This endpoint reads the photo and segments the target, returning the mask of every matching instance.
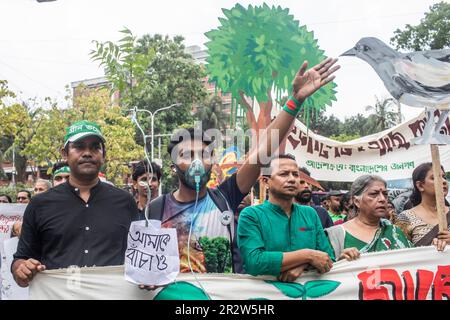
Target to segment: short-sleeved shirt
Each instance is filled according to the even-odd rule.
[[[90,199],[86,202],[80,197],[78,189],[66,182],[32,198],[25,211],[23,219],[22,231],[14,259],[27,259],[32,258],[38,260],[49,269],[65,268],[73,265],[81,267],[88,266],[97,266],[120,265],[124,263],[129,227],[132,221],[137,220],[138,209],[132,196],[127,192],[101,181],[90,190]]]
[[[291,215],[289,218],[281,207],[266,200],[263,204],[245,208],[241,213],[238,226],[238,243],[244,262],[244,266],[247,273],[254,275],[271,275],[278,276],[281,271],[283,253],[303,249],[311,249],[326,252],[334,261],[334,253],[323,230],[320,220],[315,210],[308,206],[301,206],[297,204],[293,204]]]
[[[190,251],[190,263],[193,272],[206,273],[204,272],[219,273],[227,273],[232,272],[232,256],[231,252],[235,233],[235,222],[232,218],[230,225],[222,223],[222,212],[216,205],[208,193],[203,198],[199,199],[195,208],[195,201],[184,203],[177,201],[172,194],[168,194],[164,206],[164,210],[162,218],[162,227],[167,228],[176,228],[177,232],[180,260],[180,272],[190,272],[188,253]],[[235,174],[222,183],[218,188],[227,201],[230,207],[231,214],[235,211],[245,195],[241,193],[237,185]],[[190,231],[191,231],[190,246],[189,251],[187,246]]]

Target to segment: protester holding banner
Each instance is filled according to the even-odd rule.
[[[352,260],[358,258],[360,253],[371,252],[405,248],[410,248],[412,245],[405,236],[400,228],[394,225],[384,218],[387,210],[387,184],[381,177],[374,175],[363,175],[355,180],[351,187],[351,195],[353,203],[353,208],[356,212],[355,218],[342,224],[324,230],[327,234],[336,256],[339,260],[343,259]]]
[[[62,154],[70,167],[71,174],[68,182],[62,184],[34,197],[26,209],[24,214],[22,231],[12,267],[14,277],[19,286],[26,287],[37,272],[48,269],[66,268],[70,266],[96,266],[119,265],[124,263],[124,257],[127,246],[127,237],[130,223],[137,218],[137,208],[134,200],[130,194],[99,180],[98,173],[105,160],[105,140],[97,124],[85,121],[79,121],[67,128]]]
[[[242,211],[238,226],[238,244],[243,257],[245,270],[252,275],[271,275],[278,276],[281,281],[293,281],[300,276],[305,268],[310,265],[317,269],[321,274],[330,271],[334,255],[325,235],[319,218],[315,210],[308,206],[301,206],[293,202],[298,192],[299,184],[299,171],[295,158],[291,155],[278,155],[270,162],[270,173],[262,178],[268,187],[269,197],[263,204],[246,208]]]
[[[439,221],[436,205],[433,171],[431,162],[427,162],[422,164],[415,168],[412,175],[413,185],[413,192],[410,199],[414,207],[399,214],[397,218],[397,223],[402,229],[415,246],[427,246],[433,243],[441,247],[446,244],[450,244],[450,213],[448,205],[444,208],[447,215],[448,229],[439,233],[438,225]],[[448,184],[445,175],[445,171],[442,167],[443,183],[443,187],[444,197],[448,192]]]
[[[286,103],[283,109],[264,131],[259,133],[258,140],[237,172],[227,179],[216,189],[208,189],[206,185],[214,162],[213,154],[214,146],[210,137],[199,130],[180,130],[174,134],[168,147],[179,182],[177,190],[154,200],[149,205],[151,218],[162,220],[162,227],[177,228],[181,266],[181,272],[242,272],[239,253],[236,247],[236,223],[232,217],[241,201],[249,192],[260,176],[262,166],[268,164],[261,161],[275,153],[281,142],[288,134],[304,100],[334,79],[332,75],[340,67],[335,65],[337,59],[329,58],[308,70],[306,60],[294,78],[292,95]]]

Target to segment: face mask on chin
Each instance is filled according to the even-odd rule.
[[[207,172],[202,162],[198,159],[194,159],[186,171],[181,170],[179,166],[175,165],[177,174],[180,180],[184,185],[193,190],[199,191],[202,187],[206,185],[210,178],[211,172],[211,167]]]

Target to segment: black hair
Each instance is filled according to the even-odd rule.
[[[7,198],[9,203],[12,203],[12,200],[10,196],[6,194],[0,194],[0,197],[6,197]]]
[[[150,167],[147,160],[143,160],[136,164],[133,171],[132,176],[133,181],[137,181],[139,177],[147,172],[151,173],[153,170],[154,176],[155,174],[158,180],[159,181],[160,181],[162,176],[161,167],[157,164],[154,162],[150,163],[152,171],[151,169],[150,171]]]
[[[288,159],[292,160],[296,162],[296,159],[294,155],[287,153],[285,154],[277,154],[271,157],[271,158],[267,165],[263,165],[262,167],[266,169],[267,174],[263,174],[263,176],[265,176],[270,177],[271,173],[272,172],[268,172],[270,168],[273,161],[279,159]]]
[[[308,169],[304,167],[299,167],[299,171],[305,174],[310,177],[311,175],[310,171]]]
[[[23,189],[21,191],[20,189],[17,193],[17,194],[23,192],[27,193],[28,197],[28,199],[31,199],[31,192],[27,190]]]
[[[53,176],[55,172],[61,168],[68,166],[68,163],[65,161],[59,161],[61,162],[57,162],[53,165],[52,170],[52,174]]]
[[[190,140],[196,140],[201,141],[208,146],[215,141],[206,133],[206,132],[200,129],[191,127],[192,128],[179,129],[173,133],[170,139],[170,144],[169,142],[167,149],[168,153],[172,156],[172,151],[178,144],[182,142],[187,138]]]
[[[431,169],[432,171],[432,164],[431,162],[421,163],[418,167],[417,166],[414,170],[412,174],[413,191],[410,197],[410,200],[413,206],[414,207],[420,204],[422,200],[421,193],[417,187],[416,183],[420,181],[420,182],[424,182],[427,174]],[[441,165],[441,170],[445,172],[443,167]]]
[[[343,194],[340,200],[340,205],[341,209],[344,209],[346,204],[348,204],[349,203],[351,199],[351,195],[350,192],[346,192],[348,193]]]

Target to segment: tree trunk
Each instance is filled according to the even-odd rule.
[[[17,176],[17,181],[19,182],[26,183],[27,179],[26,166],[27,168],[27,158],[20,155],[21,154],[16,153],[15,158],[15,165]]]

